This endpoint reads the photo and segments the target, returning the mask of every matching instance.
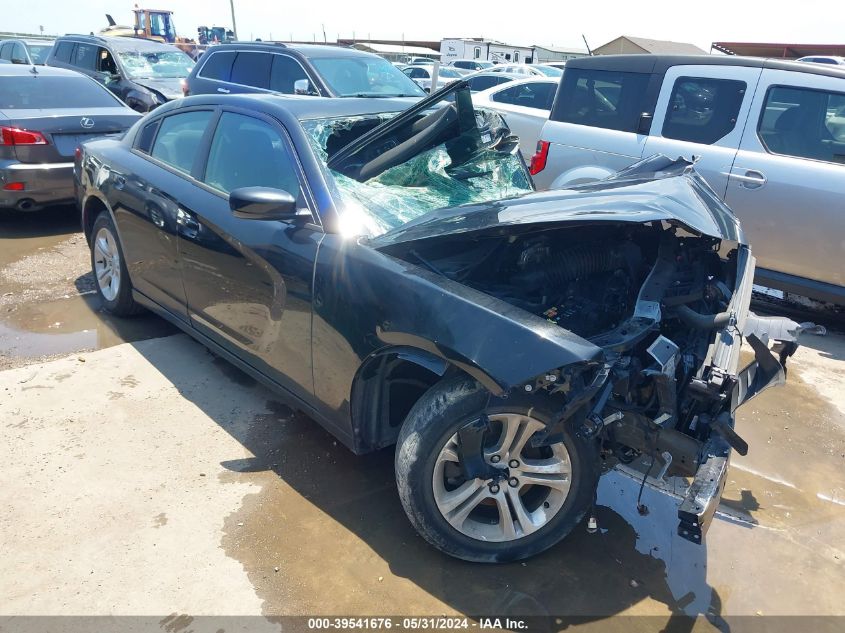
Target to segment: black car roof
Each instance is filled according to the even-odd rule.
[[[0,76],[71,76],[77,77],[81,76],[79,72],[63,68],[48,66],[40,66],[35,67],[27,64],[4,64],[0,66]],[[33,68],[36,68],[37,72],[33,74]]]
[[[177,48],[172,45],[137,37],[112,37],[89,35],[77,35],[70,34],[57,38],[56,42],[67,41],[90,43],[106,46],[116,50],[145,51],[159,51],[166,50],[171,51]]]
[[[845,78],[845,70],[832,66],[777,59],[739,56],[715,55],[666,55],[635,54],[631,55],[603,55],[566,60],[566,70],[582,68],[586,69],[643,73],[664,74],[670,67],[682,65],[711,65],[738,66],[782,70]]]
[[[370,53],[342,46],[337,46],[275,42],[231,42],[216,45],[210,52],[229,50],[262,50],[272,52],[279,52],[283,50],[298,53],[307,58],[334,57],[365,57],[370,58],[379,56]]]
[[[406,98],[320,98],[307,96],[264,94],[254,94],[220,95],[209,94],[191,96],[159,107],[156,112],[168,110],[177,107],[184,107],[202,105],[225,105],[254,110],[282,118],[290,115],[301,121],[312,119],[335,118],[392,112],[400,112],[414,105],[420,99]]]

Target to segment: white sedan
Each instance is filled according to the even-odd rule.
[[[551,78],[530,78],[501,84],[472,95],[474,107],[494,111],[502,115],[511,131],[520,138],[520,150],[525,160],[530,160],[535,151],[544,122],[548,119],[559,81]]]

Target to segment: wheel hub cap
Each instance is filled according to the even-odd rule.
[[[525,537],[546,525],[563,507],[570,489],[572,469],[568,451],[562,442],[549,447],[533,448],[529,442],[530,437],[546,427],[539,420],[520,414],[494,414],[487,416],[491,423],[491,430],[483,451],[485,461],[497,469],[496,475],[485,480],[478,478],[466,480],[460,476],[457,433],[448,440],[439,453],[433,475],[433,489],[435,501],[442,515],[458,531],[477,540],[492,542],[512,541]]]
[[[113,301],[118,295],[120,288],[120,256],[115,238],[109,228],[103,227],[96,233],[93,244],[93,267],[98,287],[104,298],[109,301]]]

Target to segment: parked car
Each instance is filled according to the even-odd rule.
[[[524,78],[524,76],[511,73],[499,73],[488,71],[481,71],[463,77],[468,82],[471,92],[478,92],[506,83]]]
[[[416,82],[426,92],[431,92],[432,80],[434,69],[433,65],[413,65],[402,68],[402,72]],[[461,79],[464,75],[456,69],[448,66],[441,66],[438,70],[438,78],[437,85],[435,89],[439,89],[456,80]]]
[[[0,41],[0,59],[19,64],[34,65],[44,65],[51,49],[53,45],[53,40],[23,39],[9,39]]]
[[[569,61],[549,119],[542,132],[534,181],[542,189],[601,179],[641,158],[658,153],[675,156],[697,157],[696,168],[743,222],[758,259],[757,280],[762,285],[832,303],[845,304],[845,259],[842,242],[845,220],[840,212],[845,195],[845,71],[835,66],[727,56],[614,56],[585,57]]]
[[[409,57],[405,63],[409,65],[423,64],[424,65],[431,65],[435,61],[430,58],[422,57]]]
[[[140,38],[69,35],[58,38],[47,59],[47,65],[75,70],[93,78],[107,87],[130,107],[139,112],[147,112],[168,101],[182,96],[181,85],[193,67],[194,61],[185,53],[174,46]]]
[[[491,69],[490,72],[502,72],[532,76],[541,77],[562,77],[563,71],[555,67],[537,64],[517,63],[519,64],[504,64],[498,65]]]
[[[797,59],[798,62],[807,62],[840,65],[845,65],[845,57],[837,56],[807,56]]]
[[[454,60],[450,60],[444,63],[444,65],[455,66],[453,67],[475,71],[487,70],[495,66],[494,62],[477,59],[458,59]]]
[[[495,111],[501,115],[510,129],[519,139],[521,153],[526,160],[530,160],[535,152],[542,128],[548,118],[559,82],[551,79],[530,78],[517,80],[498,85],[484,91],[474,93],[472,98],[475,107]]]
[[[395,66],[380,56],[349,48],[320,45],[234,42],[213,47],[199,60],[186,82],[185,95],[231,93],[269,92],[328,97],[368,96],[373,97],[421,97],[426,93]]]
[[[487,562],[523,559],[549,547],[573,529],[592,505],[601,468],[645,454],[667,472],[695,478],[679,512],[681,535],[700,544],[725,484],[729,447],[746,448],[732,428],[734,407],[783,378],[782,362],[761,341],[773,324],[783,329],[781,360],[794,351],[796,323],[753,318],[748,309],[754,262],[737,220],[685,161],[645,161],[609,182],[535,195],[515,141],[498,116],[474,112],[466,82],[458,82],[401,112],[405,102],[388,99],[307,99],[261,95],[201,95],[165,105],[133,127],[124,139],[86,142],[76,168],[81,216],[104,309],[123,316],[143,306],[154,310],[306,412],[358,454],[395,444],[398,494],[412,524],[431,544],[456,557]],[[741,332],[751,344],[757,359],[738,372]]]
[[[129,128],[140,116],[121,103],[116,97],[97,82],[75,72],[53,68],[5,64],[0,66],[0,211],[33,211],[49,205],[73,202],[73,159],[75,150],[81,141],[108,134],[119,134]]]
[[[543,62],[537,65],[555,68],[564,71],[566,66],[566,61],[556,61],[554,62]]]

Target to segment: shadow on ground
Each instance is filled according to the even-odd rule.
[[[653,510],[634,531],[631,519],[638,485],[624,478],[603,485],[597,510],[601,531],[589,535],[581,524],[563,543],[526,562],[501,565],[470,564],[443,555],[423,541],[410,526],[394,489],[392,448],[357,458],[308,417],[291,411],[250,378],[220,359],[175,359],[140,345],[137,349],[190,400],[232,436],[253,456],[225,461],[223,479],[256,481],[262,492],[247,496],[241,509],[225,520],[223,548],[242,563],[264,604],[265,615],[300,614],[445,613],[558,616],[598,620],[628,611],[648,598],[657,602],[648,612],[668,620],[672,630],[689,630],[693,622],[683,615],[703,614],[718,627],[728,630],[721,618],[721,598],[706,582],[706,548],[673,538],[675,502],[646,489],[644,500]],[[267,401],[267,412],[243,421],[219,400],[220,380],[197,379],[197,373],[216,370],[229,380],[232,389],[248,389]],[[666,563],[676,557],[683,558],[671,574]],[[630,619],[618,629],[630,630]]]

